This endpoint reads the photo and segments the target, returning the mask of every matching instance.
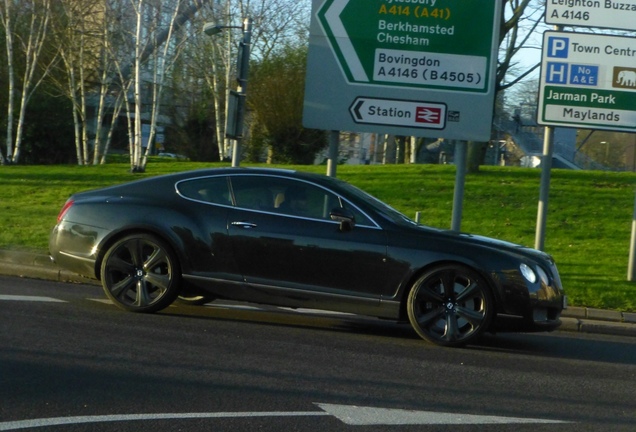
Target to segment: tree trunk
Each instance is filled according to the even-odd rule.
[[[11,16],[11,12],[12,2],[9,0],[5,0],[3,22],[5,30],[5,38],[7,54],[8,86],[7,117],[6,144],[6,158],[0,154],[3,163],[11,163],[13,158],[13,133],[14,115],[15,93],[15,73],[14,69],[13,32]]]
[[[484,164],[484,160],[487,149],[488,143],[486,142],[480,142],[468,141],[467,158],[467,173],[475,173],[479,172],[480,165]]]

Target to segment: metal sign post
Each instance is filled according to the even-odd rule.
[[[551,177],[553,151],[554,133],[554,128],[550,127],[546,127],[544,137],[544,145],[541,165],[542,171],[540,189],[540,196],[537,215],[537,226],[535,236],[535,249],[544,251],[548,208]]]

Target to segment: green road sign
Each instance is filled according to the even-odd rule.
[[[313,0],[303,119],[306,128],[378,133],[463,140],[486,141],[490,139],[495,88],[495,75],[502,2],[478,0]]]
[[[489,66],[491,58],[495,2],[474,1],[422,0],[327,0],[317,13],[318,19],[349,82],[427,88],[442,88],[472,92],[488,92]]]
[[[591,128],[627,132],[636,132],[636,39],[627,37],[595,34],[550,31],[544,34],[544,40],[539,98],[538,123],[542,125]]]
[[[630,31],[636,31],[636,0],[547,0],[545,18],[546,23],[567,26],[598,27],[612,29],[622,29]]]

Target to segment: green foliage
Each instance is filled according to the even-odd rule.
[[[548,209],[546,251],[553,255],[559,267],[563,283],[572,305],[636,311],[636,284],[626,282],[631,228],[634,206],[634,186],[636,175],[630,173],[554,170]],[[157,158],[152,160],[145,174],[130,175],[126,158],[117,161],[99,166],[48,166],[44,167],[0,166],[0,211],[3,227],[0,231],[0,248],[23,249],[46,253],[48,246],[48,235],[64,202],[72,193],[167,173],[228,164],[205,164]],[[488,166],[480,168],[480,173],[467,176],[462,231],[499,238],[528,246],[534,245],[540,178],[540,170]],[[455,167],[446,165],[378,165],[372,166],[338,166],[338,177],[358,186],[413,218],[416,212],[421,212],[421,222],[434,227],[450,228],[455,178]],[[326,167],[310,165],[295,168],[324,174]]]
[[[263,148],[269,148],[271,152],[271,162],[282,163],[312,164],[317,152],[326,146],[326,134],[322,131],[304,129],[302,124],[307,48],[301,47],[287,47],[276,52],[263,61],[254,65],[251,72],[252,81],[247,100],[255,118],[251,143],[254,149],[250,157],[253,161]]]
[[[190,117],[183,127],[173,125],[166,128],[166,138],[165,151],[186,155],[195,161],[202,162],[219,162],[219,154],[214,132],[214,127],[209,118],[204,118]]]
[[[50,96],[46,93],[36,93],[27,108],[24,125],[22,146],[20,162],[26,164],[50,164],[71,163],[77,160],[74,142],[74,131],[71,102],[66,98]]]

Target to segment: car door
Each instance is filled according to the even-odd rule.
[[[246,282],[253,286],[289,289],[297,294],[323,293],[344,296],[351,295],[378,299],[385,290],[386,275],[384,267],[387,247],[385,233],[369,219],[362,221],[351,230],[341,230],[339,223],[332,221],[329,215],[332,208],[341,205],[342,201],[337,195],[310,182],[281,177],[254,175],[231,176],[232,188],[236,203],[236,207],[229,216],[229,231],[236,260]]]
[[[177,183],[176,187],[179,194],[187,202],[182,205],[187,208],[188,217],[196,222],[192,225],[199,227],[199,231],[195,232],[176,227],[172,228],[178,232],[182,240],[186,244],[187,262],[183,264],[186,268],[188,279],[196,278],[212,280],[217,285],[224,281],[236,283],[242,282],[243,278],[232,254],[232,245],[227,231],[228,217],[232,208],[232,201],[227,176],[209,176],[190,179]]]

